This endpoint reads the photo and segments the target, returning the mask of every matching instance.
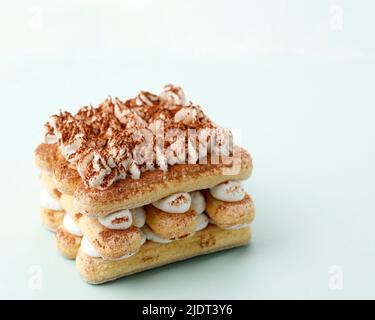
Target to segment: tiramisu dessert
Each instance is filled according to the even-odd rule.
[[[97,107],[85,106],[74,115],[65,111],[51,117],[44,126],[42,135],[43,141],[35,151],[36,164],[41,170],[42,194],[40,199],[42,220],[46,227],[54,231],[58,250],[68,259],[75,259],[78,271],[87,282],[96,284],[191,257],[247,244],[251,238],[250,225],[256,212],[251,198],[242,187],[241,181],[250,177],[252,170],[252,161],[248,152],[234,144],[231,132],[222,128],[209,119],[198,105],[186,101],[182,88],[167,84],[159,96],[143,90],[134,98],[125,101],[108,98]]]

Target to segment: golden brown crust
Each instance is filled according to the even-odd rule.
[[[79,213],[74,209],[73,204],[72,196],[66,195],[67,194],[62,194],[60,201],[61,206],[63,207],[66,213],[70,215],[70,216],[77,225],[79,225],[79,220],[84,216],[80,213]]]
[[[71,196],[63,194],[60,200],[61,204],[66,211],[78,225],[83,233],[99,253],[106,259],[116,259],[133,252],[137,251],[141,245],[142,235],[140,229],[134,226],[132,226],[125,230],[111,230],[105,227],[95,218],[88,217],[79,213],[74,209]]]
[[[250,195],[246,194],[244,199],[242,201],[232,202],[226,202],[218,200],[212,197],[208,190],[204,190],[204,195],[206,199],[206,211],[209,217],[213,220],[215,224],[222,228],[232,227],[238,225],[244,224],[248,224],[252,222],[255,216],[255,209]]]
[[[59,200],[62,194],[57,188],[56,188],[51,176],[48,174],[44,172],[42,172],[40,176],[42,186],[54,199]]]
[[[91,218],[86,216],[82,216],[79,221],[79,226],[82,232],[104,259],[117,259],[125,255],[136,252],[142,244],[142,234],[140,229],[134,226],[132,226],[125,230],[112,230],[107,228],[100,224],[96,218]]]
[[[58,148],[57,144],[49,144],[43,143],[38,145],[34,152],[35,158],[35,162],[38,167],[43,170],[52,173],[54,166],[54,164],[58,161],[59,157]]]
[[[159,236],[165,239],[176,240],[185,238],[195,232],[197,222],[196,219],[197,214],[194,210],[190,210],[185,213],[167,213],[162,211],[158,209],[152,205],[148,205],[146,208],[147,215],[146,222],[153,232]]]
[[[53,181],[58,190],[65,194],[73,195],[79,184],[82,183],[79,175],[77,171],[69,166],[69,164],[66,160],[62,160],[57,162],[54,166],[53,173]]]
[[[35,151],[35,161],[38,167],[39,167],[43,170],[42,175],[46,175],[47,172],[53,175],[54,188],[58,189],[61,192],[67,194],[72,195],[80,183],[82,183],[81,179],[77,171],[69,166],[69,162],[61,155],[56,144],[47,144],[43,143],[39,144]]]
[[[77,255],[81,242],[82,237],[74,235],[70,233],[62,226],[60,226],[57,230],[55,236],[55,242],[58,249],[61,254],[68,259],[75,259]]]
[[[56,231],[56,230],[62,223],[65,213],[64,211],[60,211],[52,210],[44,208],[40,208],[42,222],[44,226],[48,229],[52,231]]]
[[[238,148],[239,157],[240,163],[236,172],[223,174],[223,170],[227,170],[232,165],[227,165],[222,162],[219,164],[213,164],[209,160],[207,164],[184,164],[172,166],[165,172],[158,170],[144,172],[139,180],[135,180],[128,178],[117,182],[105,190],[100,190],[87,187],[81,184],[74,193],[74,205],[78,211],[93,216],[104,216],[121,209],[130,209],[146,205],[177,192],[188,192],[210,188],[228,180],[243,180],[250,177],[252,170],[252,161],[250,156],[245,150]]]
[[[86,281],[92,284],[98,284],[114,280],[118,278],[164,265],[196,256],[206,254],[247,244],[250,240],[251,234],[249,227],[238,230],[223,230],[213,225],[209,225],[206,229],[198,232],[193,236],[184,240],[176,241],[166,244],[159,244],[148,240],[141,248],[138,253],[128,259],[113,261],[107,261],[100,258],[89,257],[79,250],[76,260],[76,265],[79,272]]]

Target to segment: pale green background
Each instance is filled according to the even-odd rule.
[[[375,240],[374,63],[374,1],[315,0],[311,1],[151,1],[139,0],[115,1],[0,1],[0,96],[2,145],[0,163],[1,180],[0,298],[113,298],[117,299],[166,298],[375,298]],[[104,286],[89,286],[81,280],[72,262],[65,260],[55,251],[52,234],[41,228],[38,209],[39,186],[38,173],[33,162],[33,151],[39,140],[39,131],[49,115],[62,107],[71,110],[88,103],[97,104],[108,95],[123,97],[135,95],[140,88],[156,91],[167,82],[183,85],[188,96],[201,105],[215,121],[240,133],[241,143],[253,153],[255,169],[252,179],[245,186],[255,199],[257,210],[253,243],[248,247],[194,259],[137,275]],[[340,290],[330,290],[330,266],[342,267],[344,287]],[[42,269],[42,288],[30,287],[32,265]]]

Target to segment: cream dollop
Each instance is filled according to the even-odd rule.
[[[200,191],[194,191],[196,192],[191,192],[190,194],[192,201],[191,208],[197,212],[197,214],[200,214],[204,212],[206,208],[206,203],[205,199],[203,195]]]
[[[58,142],[58,140],[55,134],[54,135],[52,131],[51,133],[49,129],[47,126],[43,126],[41,133],[41,141],[44,143],[50,144],[54,144]]]
[[[197,231],[199,231],[205,229],[209,223],[209,217],[208,219],[207,215],[200,213],[202,214],[198,214],[196,218],[197,220],[196,232]]]
[[[185,105],[185,95],[181,87],[172,85],[173,84],[168,84],[163,87],[163,90],[161,94],[160,93],[160,98],[161,100],[165,105],[173,107],[177,105]]]
[[[146,212],[144,208],[143,207],[139,207],[139,208],[132,209],[130,210],[132,214],[133,219],[133,223],[136,227],[141,228],[145,225],[146,219]]]
[[[62,211],[63,209],[60,204],[59,201],[54,198],[45,190],[44,189],[41,193],[40,198],[40,206],[43,208],[56,211]]]
[[[152,241],[159,243],[169,243],[173,241],[171,240],[162,238],[157,235],[146,225],[142,228],[142,231],[146,237],[147,240]]]
[[[152,107],[154,103],[155,103],[158,101],[159,97],[149,92],[143,91],[141,91],[136,98],[136,100],[135,101],[137,106],[148,105],[146,106]]]
[[[85,254],[90,257],[101,257],[101,255],[99,253],[85,236],[83,236],[81,243],[80,250]]]
[[[245,191],[239,181],[228,181],[212,188],[209,191],[212,196],[218,200],[229,202],[234,202],[243,200],[245,196]]]
[[[98,219],[101,224],[106,227],[110,229],[119,230],[123,230],[127,229],[131,226],[133,222],[133,218],[132,214],[130,210],[125,209],[108,215],[104,217],[99,217]]]
[[[65,158],[69,158],[72,160],[74,160],[77,152],[80,148],[82,144],[84,135],[82,134],[78,134],[76,135],[75,135],[73,140],[71,143],[62,145],[60,148],[60,150],[62,154]]]
[[[147,238],[143,231],[141,229],[141,245],[143,245],[147,240]]]
[[[190,194],[185,192],[186,193],[179,193],[173,194],[160,200],[153,203],[152,204],[158,209],[168,213],[184,213],[188,211],[190,209],[192,200]]]
[[[63,225],[66,230],[67,231],[72,234],[76,236],[83,236],[83,235],[80,229],[76,223],[73,220],[69,214],[65,214],[63,221]]]
[[[181,122],[185,124],[185,125],[189,125],[190,124],[196,120],[198,114],[196,109],[191,107],[183,107],[176,113],[174,117],[174,121],[177,123]]]

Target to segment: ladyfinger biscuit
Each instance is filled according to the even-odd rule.
[[[53,169],[53,181],[57,189],[63,193],[69,195],[73,195],[78,186],[81,182],[81,179],[77,171],[69,166],[69,164],[66,160],[62,160],[54,164]]]
[[[58,211],[45,208],[41,207],[40,211],[41,215],[41,219],[43,224],[47,229],[52,231],[56,231],[57,229],[62,223],[65,213],[65,211],[61,210]]]
[[[242,225],[251,223],[255,216],[255,209],[250,195],[246,194],[243,200],[234,202],[227,202],[216,199],[212,196],[208,190],[206,190],[203,192],[206,199],[206,211],[208,215],[213,221],[217,225],[222,228],[226,228],[231,227],[238,225]]]
[[[185,213],[168,213],[158,209],[152,205],[148,205],[146,208],[147,215],[146,222],[153,232],[162,238],[172,240],[182,239],[187,237],[191,235],[195,231],[197,223],[196,219],[197,215],[196,211],[190,210]]]
[[[59,200],[62,194],[62,193],[56,188],[51,175],[47,174],[46,172],[42,172],[40,176],[41,182],[42,185],[45,190],[49,192],[49,194],[57,200]]]
[[[39,144],[34,153],[36,166],[37,165],[42,171],[48,172],[52,174],[54,166],[54,165],[61,157],[59,156],[58,147],[56,144],[52,144],[42,143],[43,144]]]
[[[88,217],[79,213],[74,209],[71,196],[63,194],[61,198],[61,204],[67,212],[78,225],[83,233],[88,239],[90,242],[101,255],[105,259],[116,259],[133,252],[137,251],[142,244],[142,234],[140,229],[134,226],[132,226],[125,230],[112,230],[105,227],[95,218]]]
[[[91,243],[104,259],[117,259],[123,256],[137,251],[142,244],[142,233],[140,229],[134,226],[132,226],[124,230],[112,230],[105,227],[95,218],[91,218],[83,215],[79,221],[79,226],[81,229],[83,234],[88,238]]]
[[[139,272],[158,267],[171,263],[201,255],[244,245],[250,241],[251,236],[251,232],[249,227],[236,230],[223,230],[213,225],[209,225],[208,227],[189,238],[179,241],[175,241],[165,244],[159,244],[148,240],[140,249],[138,253],[126,259],[110,261],[88,256],[79,250],[76,260],[76,265],[79,272],[85,281],[92,284],[98,284],[114,280],[118,278]]]
[[[79,226],[79,221],[82,217],[83,215],[75,210],[73,206],[72,196],[66,195],[67,194],[62,194],[60,199],[60,203],[64,209],[67,214],[69,214],[73,221]]]
[[[67,194],[72,195],[77,187],[81,183],[81,179],[77,171],[70,166],[68,161],[64,159],[58,149],[57,144],[43,144],[38,145],[35,151],[35,161],[38,167],[42,168],[42,173],[47,174],[53,176],[54,186],[61,192]]]
[[[61,254],[68,259],[74,259],[76,258],[81,242],[82,238],[83,237],[74,235],[67,231],[64,226],[60,225],[58,228],[55,235],[55,242],[58,249]]]
[[[235,153],[239,155],[241,162],[237,172],[230,174],[223,174],[223,170],[231,166],[226,164],[230,161],[224,159],[218,164],[212,164],[209,158],[206,164],[181,164],[172,166],[166,171],[157,170],[143,172],[141,178],[137,180],[129,178],[117,182],[104,190],[89,188],[80,183],[74,194],[74,205],[79,212],[94,216],[103,216],[121,209],[130,209],[143,206],[151,203],[177,192],[188,192],[210,188],[228,180],[243,180],[251,176],[252,168],[252,161],[250,155],[245,150],[241,149]]]

